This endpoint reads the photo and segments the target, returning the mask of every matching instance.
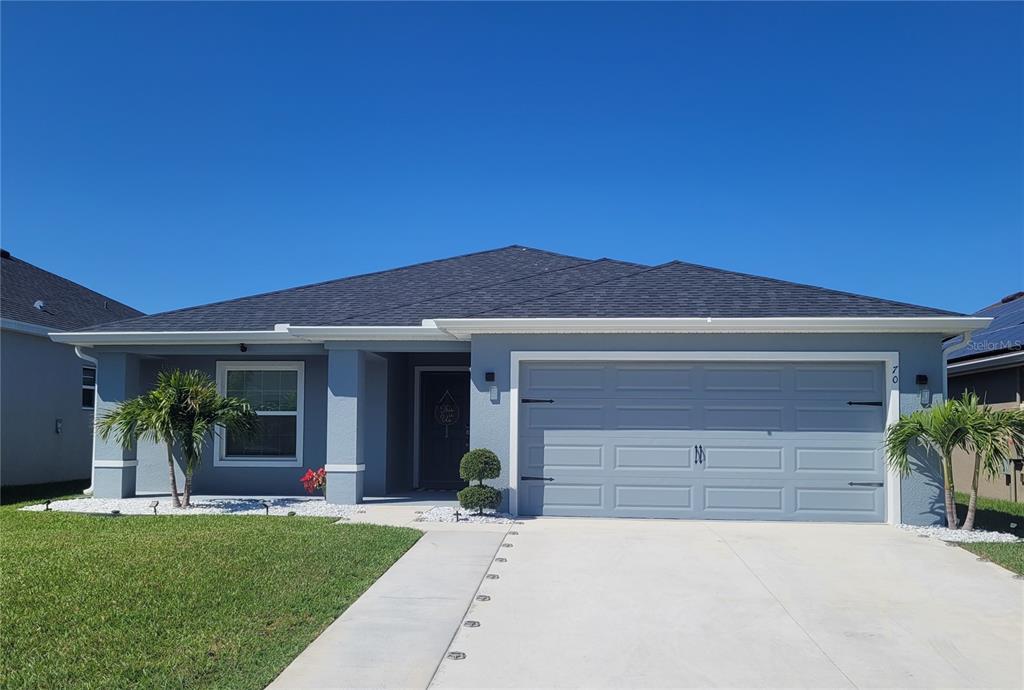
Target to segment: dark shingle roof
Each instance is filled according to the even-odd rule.
[[[59,330],[78,330],[101,323],[140,316],[144,313],[139,311],[71,281],[12,256],[5,249],[0,255],[0,313],[5,318]]]
[[[513,246],[379,272],[107,324],[94,329],[104,331],[197,331],[270,330],[278,323],[309,326],[419,325],[423,319],[471,317],[625,317],[916,316],[946,316],[951,312],[678,262],[652,267],[608,259],[591,260],[518,246]]]
[[[971,342],[964,349],[951,354],[949,362],[968,360],[1007,352],[1024,350],[1024,292],[1019,292],[1008,296],[999,302],[984,308],[975,313],[975,316],[992,318],[993,320],[987,328],[972,332]],[[950,346],[961,341],[959,337],[947,342]]]
[[[697,317],[739,318],[748,317],[876,317],[949,316],[955,313],[940,310],[687,263],[674,261],[595,285],[576,288],[559,294],[477,313],[478,317],[510,318],[540,316],[556,318]]]

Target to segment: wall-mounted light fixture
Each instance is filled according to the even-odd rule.
[[[240,352],[244,353],[247,352],[247,346],[243,343],[239,343],[239,348]]]
[[[918,374],[916,377],[916,385],[921,386],[920,395],[920,402],[923,407],[929,407],[931,404],[931,393],[928,387],[928,376],[924,374]]]
[[[495,372],[491,371],[489,372],[485,372],[485,380],[489,385],[489,396],[492,403],[496,404],[500,401],[500,396],[498,388],[496,384],[496,379]]]

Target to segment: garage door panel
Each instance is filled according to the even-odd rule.
[[[795,366],[794,390],[802,394],[819,394],[829,398],[860,395],[875,393],[881,395],[884,390],[883,378],[880,366],[867,364],[853,364],[849,365],[835,365]]]
[[[631,446],[614,445],[614,469],[631,471],[675,469],[684,470],[692,470],[694,449],[690,446],[661,446],[657,445],[641,446]]]
[[[782,472],[784,468],[784,447],[716,447],[708,445],[704,447],[704,472],[722,471],[727,472]]]
[[[826,487],[796,486],[795,491],[795,511],[798,515],[812,513],[818,515],[833,515],[835,519],[845,519],[844,514],[855,513],[877,519],[884,511],[884,493],[882,488],[858,487]]]
[[[530,365],[526,378],[526,388],[533,394],[579,392],[599,393],[605,390],[605,377],[606,369],[605,365],[593,366]]]
[[[745,366],[741,365],[723,366],[707,365],[704,370],[704,391],[711,392],[750,393],[754,392],[782,394],[784,389],[783,384],[784,370],[782,366]]]
[[[877,473],[882,470],[883,456],[880,448],[802,447],[796,447],[794,451],[795,457],[795,472],[800,473],[825,472],[830,473],[841,473],[845,474],[863,472]]]
[[[726,405],[716,404],[704,406],[704,421],[703,428],[711,430],[782,430],[784,426],[784,406],[758,406]]]
[[[546,372],[546,390],[522,388],[521,397],[549,398],[555,402],[520,406],[520,456],[525,475],[536,478],[520,482],[520,509],[526,514],[636,517],[849,521],[879,522],[885,519],[884,487],[850,486],[851,482],[885,483],[883,445],[884,407],[846,405],[848,401],[882,400],[884,384],[881,365],[744,364],[720,363],[643,363],[580,364],[588,377],[574,377],[562,371]],[[602,389],[594,383],[597,369],[601,371]],[[535,379],[527,369],[522,382]],[[562,363],[558,369],[571,369],[574,365]]]
[[[613,369],[612,378],[612,393],[616,395],[647,396],[677,395],[684,397],[693,393],[693,367],[686,366],[630,365],[622,365]]]
[[[703,489],[704,505],[704,511],[710,514],[721,512],[751,511],[763,516],[770,514],[780,518],[784,510],[784,488],[780,486],[753,486],[746,482],[741,484],[717,484],[709,486],[705,485]]]
[[[884,423],[884,412],[882,407],[866,406],[858,406],[842,404],[824,405],[820,404],[815,406],[800,406],[795,408],[795,429],[799,431],[820,432],[860,430],[865,431],[871,431],[879,429]]]
[[[612,414],[609,420],[609,428],[628,429],[693,429],[693,407],[687,406],[619,404],[613,404]]]

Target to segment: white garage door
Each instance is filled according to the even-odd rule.
[[[524,362],[519,383],[519,509],[523,515],[649,517],[881,522],[885,519],[885,473],[882,439],[885,419],[883,369],[881,363],[591,362]]]

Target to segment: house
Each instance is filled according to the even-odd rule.
[[[50,332],[65,330],[76,331],[99,323],[140,316],[141,312],[15,257],[5,250],[0,250],[0,428],[0,483],[7,486],[87,479],[90,475],[96,367],[92,361],[78,357],[73,346],[54,342],[47,337]]]
[[[951,340],[948,349],[947,377],[950,396],[957,397],[968,391],[972,391],[993,408],[1013,409],[1024,406],[1024,292],[1017,292],[977,312],[976,316],[993,319],[990,325],[973,333],[970,339],[965,343],[959,338]],[[979,483],[980,496],[1024,502],[1024,460],[1018,458],[1007,463],[1003,472],[991,479],[982,473]],[[954,481],[959,490],[967,491],[971,485],[974,460],[962,451],[958,451],[954,458]]]
[[[922,392],[944,382],[943,339],[988,325],[988,319],[674,261],[652,267],[608,258],[593,260],[513,246],[55,334],[52,339],[85,348],[99,361],[97,407],[104,410],[150,386],[161,368],[198,368],[215,377],[222,392],[251,399],[263,421],[259,438],[217,437],[197,474],[195,491],[222,494],[293,494],[305,469],[326,466],[328,501],[346,503],[416,488],[458,488],[458,459],[470,447],[489,447],[502,459],[505,508],[518,515],[601,516],[935,523],[943,519],[941,484],[933,458],[920,457],[915,472],[904,479],[888,472],[881,447],[886,424],[932,400]],[[94,458],[96,494],[109,497],[167,490],[165,452],[144,444],[133,450],[97,441]]]

